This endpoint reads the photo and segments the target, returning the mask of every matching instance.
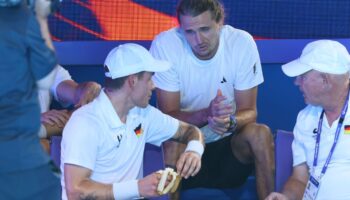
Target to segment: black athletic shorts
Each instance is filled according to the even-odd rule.
[[[242,164],[233,154],[231,148],[231,140],[233,133],[231,135],[219,140],[218,141],[206,144],[205,150],[202,159],[202,166],[199,172],[196,176],[186,179],[182,179],[182,184],[181,189],[185,190],[187,189],[199,187],[212,188],[231,188],[238,187],[244,184],[247,178],[251,174],[255,164]]]

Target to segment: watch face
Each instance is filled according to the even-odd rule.
[[[237,125],[237,121],[235,116],[236,115],[232,114],[230,116],[230,125],[228,130],[230,131],[230,132],[235,130]]]

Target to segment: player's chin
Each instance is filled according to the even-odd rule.
[[[143,102],[139,105],[138,106],[142,108],[146,108],[149,104],[149,101],[147,100]]]

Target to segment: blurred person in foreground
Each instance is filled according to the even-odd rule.
[[[52,43],[50,38],[47,21],[50,10],[51,1],[37,0],[34,5],[36,15],[28,8],[27,1],[19,1],[14,3],[14,5],[9,5],[13,1],[0,1],[0,53],[1,57],[0,62],[0,120],[0,199],[59,199],[61,190],[58,177],[53,172],[53,165],[49,163],[49,158],[42,148],[39,141],[38,133],[40,125],[40,108],[38,102],[38,89],[48,89],[52,83],[53,78],[56,72],[55,67],[57,64]]]

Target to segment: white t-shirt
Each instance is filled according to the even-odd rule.
[[[145,142],[160,146],[159,145],[164,141],[172,137],[176,132],[179,126],[179,121],[163,113],[151,106],[147,106],[145,109],[136,107],[130,110],[125,124],[121,122],[112,104],[103,90],[100,95],[92,102],[75,111],[64,128],[63,137],[61,144],[61,170],[64,175],[64,164],[66,163],[81,166],[92,170],[91,179],[97,182],[109,184],[134,180],[142,177],[142,167]],[[128,190],[133,190],[135,197],[138,197],[138,189],[136,180]],[[63,174],[61,179],[62,189],[62,198],[66,200],[66,194]]]
[[[173,28],[158,35],[152,43],[150,51],[154,57],[170,61],[173,65],[169,71],[165,72],[157,73],[153,76],[153,80],[156,86],[163,90],[174,92],[180,91],[180,102],[181,110],[186,111],[195,111],[208,107],[211,101],[216,96],[218,88],[222,90],[223,95],[227,97],[229,102],[234,102],[234,89],[239,90],[245,90],[253,88],[263,82],[263,77],[260,60],[256,45],[252,37],[246,32],[226,25],[221,28],[219,47],[216,54],[211,60],[199,60],[193,53],[185,38],[180,32],[179,28]],[[219,135],[213,132],[206,126],[201,128],[207,143],[215,141],[221,138]]]
[[[72,79],[68,71],[63,68],[62,66],[58,65],[57,70],[57,71],[53,84],[50,88],[50,90],[39,90],[38,92],[39,96],[39,100],[41,111],[41,113],[48,111],[49,109],[50,103],[51,105],[52,96],[58,101],[56,90],[58,85],[62,82],[66,80],[72,80]]]
[[[350,191],[349,187],[350,179],[350,134],[345,134],[344,128],[350,126],[350,113],[348,109],[340,134],[338,142],[325,174],[321,179],[320,188],[317,197],[318,200],[350,200]],[[316,142],[316,131],[318,127],[319,118],[322,112],[322,108],[309,105],[301,111],[298,115],[296,124],[294,130],[294,140],[292,144],[293,156],[293,166],[296,166],[305,162],[306,162],[310,173],[313,165],[315,144]],[[320,142],[318,163],[315,169],[315,176],[319,176],[333,144],[336,130],[338,125],[339,117],[336,121],[335,120],[330,128],[326,116],[324,115],[322,126],[322,130]]]

